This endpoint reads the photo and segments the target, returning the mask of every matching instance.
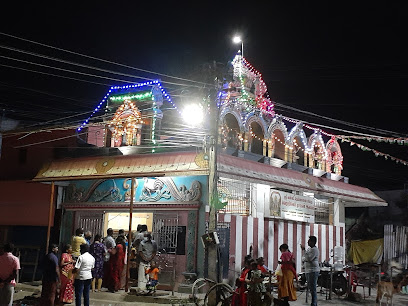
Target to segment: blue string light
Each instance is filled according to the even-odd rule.
[[[93,117],[95,113],[99,111],[103,105],[108,99],[111,94],[115,91],[132,88],[137,88],[145,86],[155,86],[157,85],[166,99],[177,111],[181,116],[181,113],[170,97],[164,89],[158,79],[153,81],[146,82],[144,83],[140,83],[132,85],[118,86],[112,86],[108,92],[99,103],[91,114],[77,129],[78,132],[82,130],[89,122],[89,120]]]

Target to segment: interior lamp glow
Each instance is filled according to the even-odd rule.
[[[182,112],[182,116],[184,120],[188,125],[195,126],[199,125],[203,122],[204,118],[204,114],[203,109],[200,105],[196,104],[190,104],[185,107]]]

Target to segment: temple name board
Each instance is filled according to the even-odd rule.
[[[266,215],[272,217],[279,217],[285,219],[313,223],[315,222],[315,217],[314,213],[315,211],[314,198],[310,197],[302,196],[294,194],[276,190],[271,190],[270,193],[269,205],[269,209],[267,208],[265,212]]]

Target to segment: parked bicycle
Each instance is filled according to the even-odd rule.
[[[205,278],[199,278],[193,283],[192,290],[192,297],[195,305],[200,306],[204,305],[205,306],[210,305],[208,301],[217,301],[215,305],[219,306],[227,306],[231,305],[232,299],[235,293],[232,287],[225,283],[217,283],[211,279]],[[203,298],[199,296],[203,290],[207,290]],[[211,305],[214,305],[212,302]]]

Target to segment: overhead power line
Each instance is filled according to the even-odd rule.
[[[99,71],[107,73],[119,75],[128,77],[133,78],[145,80],[155,80],[150,78],[123,73],[114,71],[93,66],[78,63],[57,58],[45,55],[27,51],[3,45],[0,45],[0,49],[1,48],[21,53],[50,60],[59,62],[80,67]],[[182,84],[171,82],[161,80],[162,83],[166,83],[172,85],[183,86],[196,87],[200,88],[203,86]]]
[[[15,58],[6,56],[0,55],[0,58],[3,58],[19,62],[33,65],[48,68],[66,72],[87,76],[109,80],[132,84],[133,84],[137,83],[133,81],[124,80],[97,75],[73,70],[57,67],[47,65],[33,62]]]
[[[72,77],[64,76],[51,73],[44,72],[36,70],[29,69],[10,65],[0,64],[0,66],[9,68],[14,69],[26,71],[40,74],[57,77],[67,79],[84,82],[88,83],[110,87],[114,86],[115,85],[103,83],[97,82],[81,79],[76,78]]]
[[[152,74],[184,81],[196,83],[204,85],[207,85],[212,86],[212,84],[210,84],[198,81],[183,78],[169,75],[148,70],[134,67],[127,65],[111,61],[95,57],[84,54],[53,46],[38,42],[20,37],[2,32],[0,32],[0,34],[9,37],[27,42],[49,48],[76,55],[95,60],[100,61],[111,64],[139,71]]]
[[[378,133],[383,134],[404,135],[404,134],[392,131],[376,128],[362,125],[345,121],[343,120],[336,119],[321,115],[311,112],[288,106],[278,103],[275,102],[275,105],[284,108],[301,113],[309,115],[323,119],[330,121],[331,121],[344,125],[350,126],[363,130],[367,130]]]

